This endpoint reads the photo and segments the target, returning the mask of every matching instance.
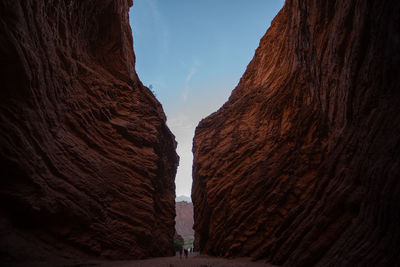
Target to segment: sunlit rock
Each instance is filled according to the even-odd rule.
[[[253,59],[226,104],[199,124],[196,130],[193,147],[194,156],[192,197],[194,208],[196,241],[203,253],[225,256],[248,256],[265,259],[271,263],[288,266],[394,266],[398,264],[400,193],[399,175],[400,171],[400,104],[399,1],[313,1],[300,1],[288,0],[261,41]]]

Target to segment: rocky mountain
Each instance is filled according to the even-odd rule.
[[[193,226],[194,222],[193,215],[193,205],[191,202],[181,201],[180,202],[176,202],[176,209],[175,228],[177,233],[184,238],[193,239],[194,237],[194,233]]]
[[[262,39],[252,61],[226,104],[199,124],[196,130],[193,147],[194,157],[192,198],[194,206],[195,237],[202,252],[221,256],[249,256],[283,266],[398,266],[400,262],[397,250],[400,238],[399,216],[400,204],[400,153],[400,67],[400,1],[358,0],[308,1],[286,0],[285,4]]]
[[[172,255],[175,211],[175,192],[174,178],[178,161],[175,138],[167,127],[163,108],[147,87],[143,86],[135,71],[132,35],[128,15],[132,0],[42,1],[29,0],[23,1],[5,0],[0,2],[0,79],[2,87],[0,93],[0,261],[29,261],[67,255],[101,256],[113,258],[137,258]]]
[[[189,197],[182,195],[177,197],[176,196],[175,201],[178,202],[184,201],[187,202],[192,202],[190,197]]]

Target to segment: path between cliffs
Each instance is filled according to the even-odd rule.
[[[171,267],[237,267],[242,267],[251,266],[258,267],[274,267],[275,265],[266,264],[263,261],[253,262],[248,258],[229,259],[206,256],[207,255],[191,255],[186,259],[184,258],[180,259],[179,256],[171,257],[166,257],[142,260],[122,261],[95,261],[82,263],[77,261],[73,264],[69,265],[64,265],[62,266],[79,267],[97,267],[95,266],[104,267]]]

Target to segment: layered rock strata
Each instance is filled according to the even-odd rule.
[[[81,1],[65,1],[5,0],[0,2],[0,79],[2,87],[0,91],[0,253],[3,264],[5,259],[11,261],[43,259],[49,256],[63,255],[65,251],[82,254],[115,258],[137,258],[172,255],[175,211],[175,192],[174,178],[178,161],[175,138],[165,124],[166,118],[160,104],[148,89],[142,85],[135,71],[132,35],[128,15],[132,1],[121,0]]]
[[[400,263],[397,251],[400,239],[399,215],[400,207],[400,90],[400,30],[400,1],[358,0],[310,1],[288,0],[261,41],[253,59],[226,104],[219,110],[200,122],[196,130],[193,147],[194,157],[192,199],[194,204],[195,236],[202,252],[221,256],[250,256],[258,259],[263,258],[272,263],[287,266],[396,266]]]
[[[176,202],[176,211],[175,226],[176,232],[184,238],[194,239],[194,233],[193,226],[194,222],[193,215],[193,204],[190,202],[182,201],[178,201],[180,202]]]

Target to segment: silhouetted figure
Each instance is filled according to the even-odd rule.
[[[185,258],[188,258],[188,250],[186,249],[184,249]]]
[[[182,251],[183,253],[182,249],[182,247],[179,251],[180,259],[182,259]]]

